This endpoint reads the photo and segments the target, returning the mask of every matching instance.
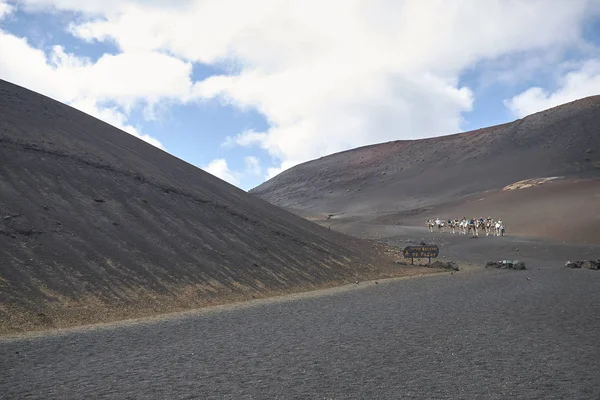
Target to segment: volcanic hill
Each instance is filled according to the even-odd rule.
[[[417,269],[400,270],[377,244],[341,234],[308,221],[247,193],[161,150],[86,114],[46,97],[5,81],[0,81],[0,332],[13,332],[99,322],[187,309],[204,305],[322,287],[376,277],[418,273]]]
[[[457,134],[417,140],[401,140],[362,147],[330,155],[295,166],[253,189],[250,193],[305,217],[333,214],[345,214],[341,218],[371,216],[376,223],[424,226],[425,218],[453,218],[488,216],[503,218],[510,233],[547,236],[564,240],[588,238],[600,243],[600,110],[600,96],[593,96],[549,109],[509,123]]]

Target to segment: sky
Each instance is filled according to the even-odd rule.
[[[43,94],[103,120],[246,191],[292,166],[333,153],[373,143],[446,135],[507,122],[561,104],[600,93],[600,0],[297,0],[0,0],[0,78]]]

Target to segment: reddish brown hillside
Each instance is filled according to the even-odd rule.
[[[377,213],[416,209],[458,199],[471,194],[499,188],[524,179],[555,176],[592,178],[600,175],[600,96],[594,96],[547,110],[510,123],[458,134],[420,140],[391,142],[363,147],[331,155],[293,167],[250,191],[255,195],[279,206],[314,212]]]

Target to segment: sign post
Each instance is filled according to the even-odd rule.
[[[408,246],[404,248],[403,253],[404,258],[411,258],[411,265],[414,265],[414,258],[428,258],[430,264],[431,262],[431,258],[437,258],[439,254],[439,250],[438,246],[434,245],[425,245],[421,246]]]

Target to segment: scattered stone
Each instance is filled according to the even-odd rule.
[[[488,268],[511,269],[514,270],[525,270],[526,266],[524,262],[516,260],[515,261],[509,260],[503,260],[501,261],[491,261],[487,263],[485,267]]]
[[[95,198],[94,201],[99,203],[103,203],[106,201],[103,199],[99,198]]]
[[[18,213],[20,214],[8,215],[4,216],[3,219],[6,220],[10,220],[10,219],[19,217],[23,215],[22,213]]]

